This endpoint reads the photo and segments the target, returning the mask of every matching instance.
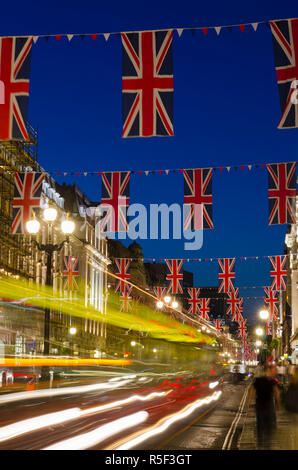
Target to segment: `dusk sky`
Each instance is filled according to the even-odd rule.
[[[112,34],[107,42],[102,35],[94,41],[89,37],[75,37],[69,42],[67,38],[40,38],[32,49],[29,110],[30,124],[39,130],[38,161],[48,172],[78,171],[141,170],[213,167],[297,161],[298,129],[278,130],[277,125],[281,115],[270,27],[260,23],[256,32],[248,25],[242,34],[239,27],[223,28],[218,37],[215,30],[209,30],[205,37],[202,31],[184,31],[180,38],[174,31],[173,44],[174,86],[174,137],[136,138],[122,139],[121,77],[122,65],[121,38]],[[207,2],[193,1],[103,2],[86,0],[82,1],[22,2],[5,3],[1,8],[1,35],[34,35],[102,33],[165,28],[183,28],[234,25],[253,22],[298,17],[298,8],[292,0],[259,2],[255,0],[247,2],[215,1]],[[205,230],[203,246],[199,251],[184,251],[184,240],[140,240],[146,258],[206,258],[275,255],[283,253],[286,226],[268,226],[267,170],[261,168],[215,171],[213,179],[213,214],[214,230]],[[129,195],[132,203],[183,203],[183,175],[177,174],[144,176],[132,175]],[[269,260],[236,261],[236,286],[270,286]],[[195,272],[196,286],[218,286],[218,262],[185,263],[185,269]],[[77,176],[73,177],[54,177],[58,182],[75,183],[94,201],[101,201],[101,179],[97,176]],[[252,316],[262,300],[244,299],[244,316]],[[240,290],[240,296],[263,296],[263,289]]]

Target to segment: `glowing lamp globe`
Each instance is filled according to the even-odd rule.
[[[75,226],[74,222],[70,220],[66,219],[68,220],[64,220],[61,224],[61,229],[64,234],[72,234],[74,232]]]
[[[259,314],[260,318],[263,320],[267,320],[269,317],[269,312],[266,310],[261,310]]]
[[[29,234],[34,234],[38,233],[40,228],[40,224],[39,221],[34,218],[35,219],[29,220],[27,221],[26,225],[26,229]]]
[[[57,216],[57,210],[53,207],[49,206],[51,207],[46,208],[43,213],[44,215],[44,219],[48,222],[54,222],[56,220]]]

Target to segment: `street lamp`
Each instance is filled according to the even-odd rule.
[[[52,286],[52,261],[53,253],[61,250],[65,243],[69,243],[69,236],[74,230],[75,226],[73,221],[67,219],[62,222],[61,227],[62,232],[66,235],[66,239],[59,244],[52,244],[52,226],[57,217],[57,210],[52,205],[50,201],[50,205],[44,209],[43,214],[44,219],[48,224],[48,239],[49,243],[45,244],[41,244],[34,240],[33,239],[33,244],[37,247],[39,251],[43,251],[47,253],[46,278],[46,286]],[[49,355],[50,326],[50,310],[46,306],[45,310],[44,333],[44,354]],[[35,215],[33,212],[33,218],[26,223],[26,228],[29,234],[35,235],[39,232],[40,226],[39,221],[35,219]]]
[[[261,310],[259,313],[260,318],[265,321],[267,321],[269,317],[269,313],[268,311],[264,309],[265,310]]]
[[[264,334],[264,330],[262,328],[258,327],[255,332],[256,332],[257,337],[258,336],[262,336]]]

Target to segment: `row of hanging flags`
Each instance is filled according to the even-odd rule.
[[[218,294],[226,294],[225,298],[227,306],[226,315],[231,315],[231,321],[238,323],[238,335],[241,340],[243,350],[247,357],[251,357],[252,352],[248,344],[247,321],[243,316],[243,297],[239,298],[239,289],[233,285],[236,277],[235,268],[235,258],[218,258],[219,268],[218,279],[219,281]],[[287,270],[286,264],[288,255],[270,256],[271,268],[270,275],[272,279],[271,286],[264,287],[264,303],[268,307],[269,316],[266,326],[266,335],[272,335],[272,322],[278,322],[279,311],[278,310],[279,298],[278,296],[281,291],[286,290]],[[152,288],[153,293],[157,300],[164,301],[164,297],[169,294],[176,295],[183,294],[183,264],[184,260],[178,259],[165,259],[168,270],[166,278],[168,285],[167,287],[156,286]],[[116,292],[120,292],[120,310],[124,312],[131,310],[131,303],[133,299],[131,293],[133,287],[129,285],[130,277],[130,259],[122,258],[115,258],[116,273],[117,281],[115,287]],[[200,296],[201,288],[195,287],[187,288],[188,300],[188,308],[187,313],[192,318],[196,318],[211,323],[209,315],[210,309],[210,300],[217,297],[204,297]],[[218,332],[223,331],[223,319],[217,318],[212,322]]]
[[[184,230],[192,230],[213,229],[213,205],[212,184],[213,168],[203,168],[201,169],[185,169],[180,171],[184,178]],[[268,189],[269,225],[282,224],[296,224],[296,162],[288,162],[286,163],[274,163],[266,165],[268,177]],[[103,232],[127,232],[129,228],[127,213],[130,200],[130,171],[116,171],[114,172],[102,172],[102,194],[101,198],[102,216],[99,229]],[[12,234],[24,234],[27,220],[31,217],[32,210],[38,210],[42,192],[42,184],[46,173],[32,172],[16,172],[14,176],[14,189]]]
[[[121,37],[122,45],[122,106],[123,122],[122,137],[173,136],[173,99],[174,85],[172,39],[175,29],[180,37],[184,29],[202,30],[205,36],[208,31],[214,29],[219,36],[222,26],[203,28],[177,28],[173,29],[116,33]],[[42,36],[27,36],[25,37],[1,37],[0,78],[0,140],[8,140],[12,139],[29,140],[29,136],[26,128],[27,110],[29,91],[30,62],[32,45]],[[298,78],[298,19],[284,19],[265,22],[271,29],[278,87],[282,114],[277,128],[285,129],[298,127],[297,92],[294,83]],[[91,37],[94,41],[99,34],[61,34],[53,36],[60,40],[63,35],[70,41],[74,36]],[[256,31],[259,23],[237,25],[243,33],[246,27],[251,26]],[[112,33],[103,33],[106,41]],[[51,36],[43,36],[47,39]]]
[[[270,294],[286,290],[287,276],[287,261],[288,255],[278,255],[276,256],[269,256],[270,262],[270,276],[272,279],[271,286],[265,288],[265,294],[267,295],[268,303],[272,306],[275,300],[275,293],[272,298]],[[165,259],[168,270],[166,278],[168,282],[168,287],[161,288],[162,290],[156,292],[158,298],[166,293],[170,293],[174,295],[178,295],[183,294],[183,266],[184,260],[180,259]],[[229,294],[239,292],[239,288],[235,289],[234,283],[236,278],[235,267],[236,258],[218,258],[219,269],[218,278],[219,282],[218,293]],[[126,282],[130,279],[129,271],[131,259],[123,258],[115,258],[114,260],[118,271],[116,272],[117,280],[116,291],[124,292],[126,286]],[[275,309],[271,309],[272,317]]]

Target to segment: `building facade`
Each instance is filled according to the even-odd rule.
[[[287,269],[288,273],[287,278],[287,289],[284,301],[283,318],[283,329],[286,328],[286,335],[284,343],[285,353],[291,357],[294,364],[298,364],[298,194],[296,197],[296,223],[289,225],[285,239],[285,245],[288,256],[288,260]]]
[[[93,356],[93,350],[103,347],[106,336],[107,292],[107,267],[109,263],[106,238],[98,231],[95,209],[98,204],[90,202],[85,194],[76,186],[59,185],[37,162],[37,134],[30,128],[30,142],[26,144],[15,141],[1,143],[0,148],[0,277],[6,278],[27,279],[29,283],[43,286],[50,283],[54,291],[69,299],[77,297],[78,292],[83,299],[86,307],[91,306],[98,314],[98,320],[93,314],[92,319],[84,317],[84,311],[81,318],[65,315],[61,312],[50,312],[50,354],[59,354],[68,352]],[[0,341],[2,354],[38,354],[43,352],[45,319],[43,310],[15,304],[9,300],[1,304]],[[40,222],[40,231],[37,235],[21,234],[12,234],[14,186],[14,173],[32,171],[46,173],[43,181],[40,208],[35,215]],[[75,230],[67,239],[59,224],[68,217],[75,222]],[[52,223],[45,222],[42,215],[43,209],[51,205],[57,210],[57,219]],[[76,274],[70,277],[73,282],[70,288],[67,264],[76,260]],[[55,244],[60,247],[49,255],[48,250],[40,248]],[[69,328],[75,326],[77,333],[74,337],[69,337]]]

